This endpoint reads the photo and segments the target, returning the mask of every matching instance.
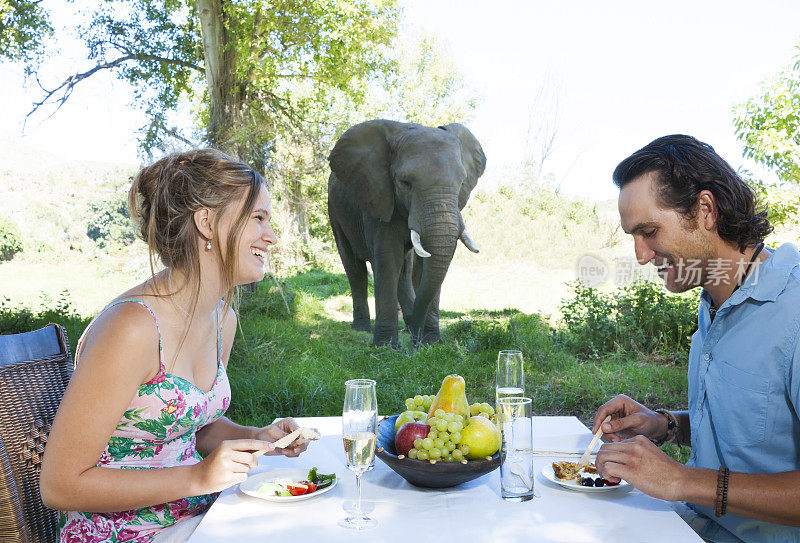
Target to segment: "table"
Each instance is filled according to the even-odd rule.
[[[449,489],[423,489],[412,486],[376,457],[375,469],[362,476],[363,502],[371,517],[377,520],[377,528],[358,532],[339,527],[337,522],[346,515],[342,505],[356,497],[355,475],[347,469],[341,442],[341,417],[296,418],[301,425],[317,428],[323,436],[298,458],[272,456],[259,458],[259,467],[252,473],[279,468],[309,468],[316,465],[325,473],[335,472],[339,478],[337,487],[317,498],[290,504],[279,504],[244,495],[235,487],[225,490],[207,513],[189,540],[194,543],[282,541],[291,542],[320,541],[418,542],[434,540],[449,543],[470,543],[474,541],[599,543],[603,542],[656,543],[703,542],[673,510],[668,503],[648,496],[631,487],[602,493],[582,493],[565,489],[543,478],[540,469],[555,459],[548,451],[563,450],[584,451],[592,437],[589,430],[575,417],[534,417],[535,491],[539,496],[527,502],[506,502],[500,498],[499,469],[468,483]]]

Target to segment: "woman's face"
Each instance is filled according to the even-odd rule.
[[[264,276],[264,262],[268,246],[278,243],[276,236],[270,225],[271,213],[270,199],[265,185],[261,184],[253,209],[248,216],[239,238],[237,250],[237,267],[234,274],[235,285],[240,285],[260,281]],[[240,201],[230,206],[229,211],[220,218],[219,227],[222,254],[226,254],[226,248],[224,244],[236,218],[240,215],[246,199],[247,193],[243,191]]]

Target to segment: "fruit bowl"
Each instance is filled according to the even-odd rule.
[[[471,461],[467,463],[438,461],[434,465],[429,462],[408,458],[398,459],[394,443],[395,434],[394,427],[398,414],[385,418],[379,422],[377,433],[376,455],[394,471],[414,486],[430,488],[443,488],[452,487],[475,479],[496,469],[500,464],[500,458],[499,453],[495,453],[490,460],[481,460]]]

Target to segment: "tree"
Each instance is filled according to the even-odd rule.
[[[794,187],[794,191],[783,190],[779,187],[769,189],[762,181],[750,181],[770,210],[772,219],[778,224],[789,221],[797,223],[796,214],[800,204],[796,191],[800,182],[800,47],[799,43],[793,64],[763,83],[761,94],[750,98],[747,102],[737,105],[734,110],[734,122],[737,137],[744,145],[744,155],[773,170],[784,185]]]
[[[397,46],[393,50],[397,70],[391,73],[384,85],[384,89],[377,90],[372,99],[375,111],[384,108],[383,116],[398,120],[433,126],[439,126],[454,122],[467,123],[478,102],[477,96],[464,80],[445,46],[432,34],[407,30],[404,34],[407,38],[398,40]]]
[[[263,173],[276,137],[301,125],[314,103],[323,103],[332,92],[343,92],[357,99],[364,93],[353,81],[391,69],[383,54],[395,33],[396,0],[101,0],[80,32],[87,44],[91,65],[52,87],[43,87],[43,98],[34,104],[34,111],[52,103],[56,109],[66,101],[78,83],[102,70],[112,70],[135,87],[134,103],[145,109],[150,122],[143,129],[141,144],[145,151],[167,148],[173,139],[188,145],[200,140],[234,154]],[[174,124],[169,118],[183,99],[196,104],[197,122],[194,131]],[[292,92],[294,83],[311,81],[315,92],[300,99]]]
[[[39,62],[46,38],[53,34],[53,29],[50,23],[48,14],[41,6],[41,1],[11,0],[0,0],[0,58],[15,61],[21,61],[29,67],[29,73]]]

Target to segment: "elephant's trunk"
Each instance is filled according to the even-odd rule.
[[[421,217],[422,230],[421,241],[431,256],[422,260],[423,266],[422,274],[417,290],[411,320],[411,334],[421,337],[426,315],[431,303],[438,294],[454,254],[458,239],[461,232],[459,211],[455,202],[440,201],[428,206],[427,213]]]

